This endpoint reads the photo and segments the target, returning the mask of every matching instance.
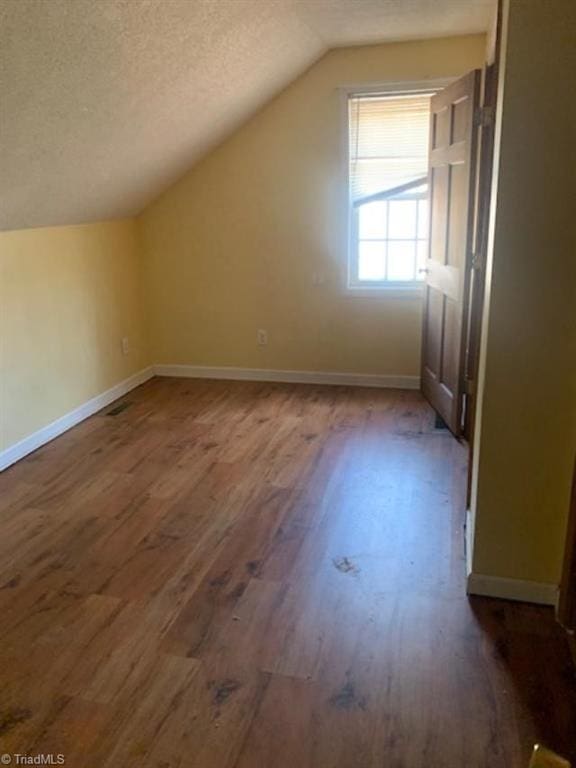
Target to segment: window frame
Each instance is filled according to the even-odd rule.
[[[414,257],[417,262],[417,242],[427,241],[428,238],[418,237],[418,207],[416,208],[415,231],[415,238],[397,238],[393,237],[379,238],[360,238],[358,230],[359,208],[364,205],[381,200],[386,203],[386,234],[389,235],[389,203],[395,201],[414,201],[427,200],[427,196],[420,194],[412,194],[408,192],[396,196],[386,197],[384,193],[371,195],[361,203],[350,203],[349,285],[351,289],[377,289],[388,290],[392,289],[403,290],[421,290],[423,286],[423,280],[408,280],[404,281],[394,280],[361,280],[356,277],[359,272],[359,243],[372,240],[376,242],[399,242],[403,241],[413,243],[415,248]]]
[[[424,281],[360,281],[356,279],[358,259],[357,216],[350,192],[349,102],[351,98],[374,95],[393,96],[427,94],[433,95],[453,82],[455,77],[419,81],[385,82],[340,86],[340,93],[342,144],[343,177],[345,181],[345,193],[344,197],[346,230],[345,264],[343,292],[348,296],[355,296],[363,298],[377,297],[402,298],[422,298],[424,291]]]

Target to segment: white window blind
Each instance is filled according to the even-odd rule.
[[[350,193],[352,202],[369,195],[389,189],[427,175],[429,119],[431,94],[393,96],[371,95],[360,95],[349,98],[349,133]]]

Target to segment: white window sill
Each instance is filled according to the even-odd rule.
[[[419,283],[415,284],[383,285],[370,286],[358,285],[347,286],[344,290],[344,295],[353,298],[384,299],[388,298],[393,299],[422,299],[424,295],[424,283]]]

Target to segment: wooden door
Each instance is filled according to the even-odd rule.
[[[430,226],[429,257],[427,261],[422,347],[421,382],[422,392],[455,435],[459,436],[462,431],[463,398],[467,308],[472,254],[476,175],[477,121],[481,76],[481,70],[475,70],[432,97],[431,104],[429,173]]]

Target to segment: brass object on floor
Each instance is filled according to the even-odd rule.
[[[571,768],[571,764],[566,760],[555,753],[539,745],[535,745],[531,760],[528,768]]]

